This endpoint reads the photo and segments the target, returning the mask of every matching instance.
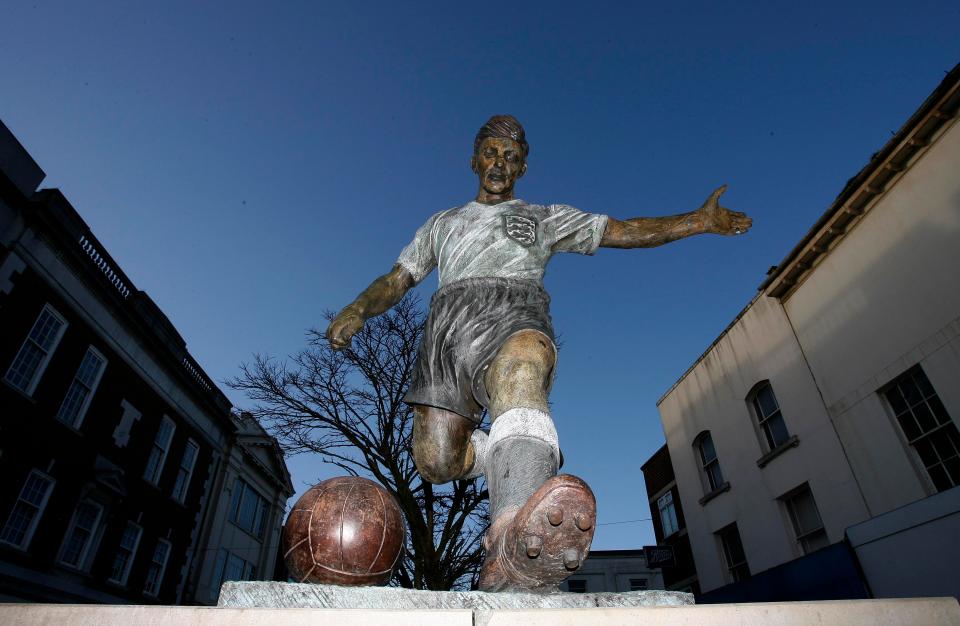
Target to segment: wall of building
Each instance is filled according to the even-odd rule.
[[[740,317],[658,404],[687,525],[701,587],[705,592],[731,582],[715,532],[736,521],[751,572],[758,572],[801,555],[779,497],[807,481],[818,505],[830,543],[841,540],[846,526],[866,518],[866,510],[833,428],[784,311],[777,300],[759,295]],[[747,399],[757,382],[770,380],[789,431],[798,442],[761,468],[756,462],[769,451]],[[707,492],[695,443],[696,436],[707,429],[711,433],[724,477],[730,484],[730,489],[701,505],[700,500]]]
[[[254,420],[240,426],[232,420],[227,399],[187,352],[184,340],[156,304],[135,287],[58,190],[33,191],[44,175],[7,129],[0,122],[0,328],[0,468],[0,529],[20,527],[9,522],[31,470],[54,480],[29,541],[8,533],[0,543],[0,599],[5,601],[179,603],[216,600],[196,598],[187,580],[196,572],[214,568],[223,541],[239,542],[218,531],[232,504],[225,478],[243,476],[272,506],[265,537],[241,546],[261,579],[273,576],[281,514],[292,489],[281,451]],[[5,377],[44,306],[52,306],[67,325],[31,390]],[[106,363],[94,388],[81,423],[68,425],[56,416],[83,358],[91,346]],[[100,510],[82,563],[73,568],[60,557],[75,513],[81,501],[93,502]],[[126,581],[111,581],[115,559],[128,521],[143,528]],[[175,426],[156,483],[144,476],[159,425],[168,418]],[[157,593],[144,591],[157,542],[168,541],[170,548]],[[198,448],[183,499],[173,496],[189,440]],[[256,440],[248,446],[238,443],[238,435],[251,436]]]
[[[674,566],[660,568],[665,589],[700,593],[700,588],[686,524],[686,520],[676,481],[668,447],[664,444],[641,468],[643,473],[657,545],[668,546],[673,549],[675,562]],[[668,492],[672,495],[673,505],[678,528],[667,536],[657,501]]]
[[[126,361],[136,374],[172,407],[192,421],[208,440],[220,447],[225,446],[228,436],[219,420],[204,406],[171,369],[153,350],[145,338],[132,331],[115,304],[98,292],[97,285],[71,268],[63,259],[63,252],[49,239],[30,228],[13,244],[12,251],[43,280],[56,295],[75,312],[76,316],[99,336],[105,345]]]
[[[659,406],[703,592],[709,592],[731,581],[715,532],[736,521],[751,574],[769,574],[731,587],[754,591],[815,561],[816,551],[803,559],[785,501],[795,487],[809,487],[833,550],[848,528],[889,511],[924,508],[927,497],[956,483],[955,429],[960,413],[960,292],[955,287],[960,270],[960,126],[956,118],[958,73],[956,68],[895,136],[849,184],[809,234],[771,275],[745,310],[661,400]],[[936,487],[886,402],[885,392],[894,379],[917,366],[923,370],[953,421],[949,423],[934,401],[929,407],[940,416],[923,427],[932,433],[922,445],[935,446],[940,458]],[[792,439],[770,451],[749,401],[752,389],[763,381],[769,381]],[[931,551],[929,563],[913,571],[934,577],[944,576],[954,559],[935,553],[934,543],[952,534],[953,521],[927,522],[898,538]],[[708,494],[695,444],[698,434],[709,429],[727,485]],[[938,463],[930,447],[928,464]],[[914,403],[920,412],[928,407],[921,401]]]
[[[6,545],[0,549],[0,585],[8,596],[49,601],[125,601],[177,603],[181,573],[193,552],[196,526],[207,501],[204,485],[208,479],[212,451],[228,439],[221,425],[176,381],[176,375],[161,366],[117,315],[117,309],[54,251],[50,240],[29,229],[6,254],[3,266],[20,268],[5,277],[10,285],[0,293],[0,324],[6,330],[0,340],[0,376],[5,375],[43,307],[51,304],[68,324],[30,396],[5,383],[0,383],[0,403],[4,408],[0,423],[3,434],[1,468],[6,479],[0,493],[0,525],[5,523],[30,470],[43,471],[57,482],[30,543],[22,550]],[[92,346],[107,361],[79,428],[70,427],[55,417],[87,348]],[[59,563],[64,537],[79,502],[90,500],[104,507],[84,565],[76,570]],[[143,529],[129,577],[123,585],[109,582],[114,558],[128,520]],[[159,423],[168,416],[176,426],[157,485],[142,479]],[[163,538],[172,545],[158,594],[143,594],[144,582],[155,545]],[[179,466],[188,438],[199,446],[187,492],[182,504],[171,497]],[[138,417],[121,428],[128,406]],[[140,361],[131,359],[129,346],[139,346]],[[37,265],[37,256],[45,260],[46,266]]]
[[[952,123],[939,138],[874,205],[785,302],[785,306],[852,465],[860,481],[872,516],[933,493],[922,467],[918,467],[878,390],[919,362],[954,420],[960,419],[960,386],[955,385],[960,367],[960,291],[956,287],[960,270],[960,182],[960,124]]]

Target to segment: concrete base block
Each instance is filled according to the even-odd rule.
[[[23,626],[271,626],[473,626],[473,615],[471,610],[448,611],[440,610],[408,611],[384,610],[318,609],[237,609],[210,607],[130,606],[23,604],[0,605],[0,624]]]
[[[218,606],[233,608],[297,608],[426,610],[430,609],[486,611],[512,609],[609,608],[692,605],[694,601],[692,594],[671,591],[655,590],[614,593],[571,593],[567,592],[541,593],[509,592],[489,593],[478,591],[436,591],[416,590],[391,587],[353,587],[330,585],[271,582],[226,582],[221,588]]]
[[[654,607],[631,609],[593,609],[494,611],[485,619],[476,621],[477,626],[623,626],[641,624],[655,624],[659,626],[807,626],[812,625],[875,626],[933,626],[960,625],[960,606],[955,598],[923,598],[917,599],[825,601],[815,602],[722,604],[676,607]]]
[[[20,626],[58,625],[83,626],[273,626],[476,626],[570,626],[654,624],[666,626],[699,626],[706,624],[721,626],[754,626],[758,624],[784,626],[805,626],[811,624],[841,624],[845,626],[935,626],[960,624],[960,606],[955,598],[918,598],[785,603],[659,606],[627,608],[538,609],[481,611],[432,609],[420,610],[312,609],[134,606],[23,604],[0,604],[0,624],[16,624]]]

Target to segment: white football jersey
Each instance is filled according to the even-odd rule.
[[[434,214],[417,232],[412,242],[403,249],[397,262],[410,272],[417,284],[435,267],[439,267],[439,285],[443,286],[466,278],[495,277],[515,278],[541,282],[548,262],[553,254],[562,251],[593,255],[602,239],[608,218],[604,215],[587,213],[564,204],[536,205],[517,199],[494,205],[487,205],[473,201],[461,206]]]

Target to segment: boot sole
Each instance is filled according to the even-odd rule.
[[[572,475],[558,475],[547,480],[517,513],[497,542],[495,538],[492,547],[498,554],[489,555],[481,577],[481,590],[496,591],[513,588],[532,589],[556,586],[579,568],[587,557],[594,533],[596,518],[596,500],[586,482]]]

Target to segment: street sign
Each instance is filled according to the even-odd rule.
[[[672,546],[644,546],[643,548],[648,567],[653,568],[676,567],[676,562],[674,550]]]

